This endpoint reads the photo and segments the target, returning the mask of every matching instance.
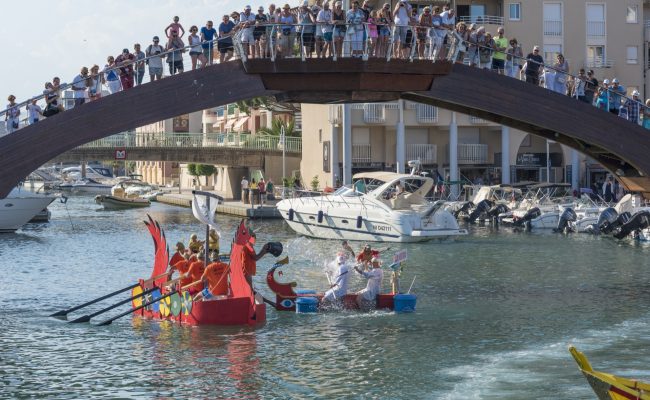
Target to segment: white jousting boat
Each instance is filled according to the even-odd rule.
[[[424,198],[431,190],[434,183],[431,178],[414,175],[384,172],[376,174],[376,180],[384,183],[365,194],[350,187],[343,187],[330,195],[311,197],[297,197],[279,202],[277,208],[290,227],[298,233],[315,238],[389,242],[413,242],[448,238],[467,234],[466,229],[460,229],[454,216],[443,208],[443,202],[429,202]]]

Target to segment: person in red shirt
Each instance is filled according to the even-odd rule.
[[[252,278],[256,273],[256,261],[263,257],[268,251],[268,245],[263,246],[263,247],[259,253],[256,253],[254,246],[256,241],[256,237],[253,232],[248,242],[244,247],[243,258],[244,272],[246,279],[252,288]]]
[[[135,56],[129,52],[129,50],[125,48],[119,56],[115,58],[115,64],[121,68],[119,68],[120,74],[120,80],[122,85],[123,91],[134,87],[134,66]]]
[[[365,266],[363,267],[368,267],[371,263],[373,258],[378,257],[379,257],[379,251],[375,250],[372,250],[370,245],[366,244],[361,252],[357,255],[356,259],[357,263],[363,264]]]
[[[212,299],[215,296],[226,296],[228,293],[228,277],[229,265],[221,262],[215,262],[208,265],[202,275],[201,278],[207,286],[202,291],[195,296],[194,301],[201,300],[201,299],[208,300]]]

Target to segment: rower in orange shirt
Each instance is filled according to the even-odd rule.
[[[195,282],[199,282],[188,288],[190,293],[191,294],[195,294],[203,289],[201,278],[203,275],[205,268],[205,264],[203,260],[203,255],[199,254],[198,259],[200,260],[190,263],[187,272],[180,277],[181,288]]]
[[[201,278],[207,285],[202,291],[195,296],[194,301],[200,300],[202,299],[209,300],[216,296],[226,296],[228,293],[228,275],[229,265],[221,262],[213,262],[206,267],[201,277]]]

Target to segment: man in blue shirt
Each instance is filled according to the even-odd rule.
[[[222,22],[219,26],[219,34],[218,49],[220,53],[220,63],[227,61],[232,57],[234,48],[233,45],[232,35],[235,25],[230,19],[228,15],[224,15]]]
[[[202,27],[200,31],[203,53],[207,60],[209,65],[213,63],[213,56],[214,54],[213,47],[214,42],[213,41],[218,32],[214,29],[212,21],[207,21],[206,26]]]
[[[609,111],[614,114],[618,115],[621,104],[622,97],[625,93],[625,88],[619,84],[618,78],[614,78],[612,81],[612,85],[609,90],[610,94]]]

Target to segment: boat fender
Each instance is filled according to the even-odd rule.
[[[362,216],[358,216],[356,221],[356,225],[357,229],[361,229],[363,221],[363,220]]]
[[[319,210],[318,212],[317,219],[318,223],[322,223],[323,221],[324,214],[322,210]]]
[[[294,211],[291,207],[288,212],[288,217],[289,221],[293,221],[294,217]]]

